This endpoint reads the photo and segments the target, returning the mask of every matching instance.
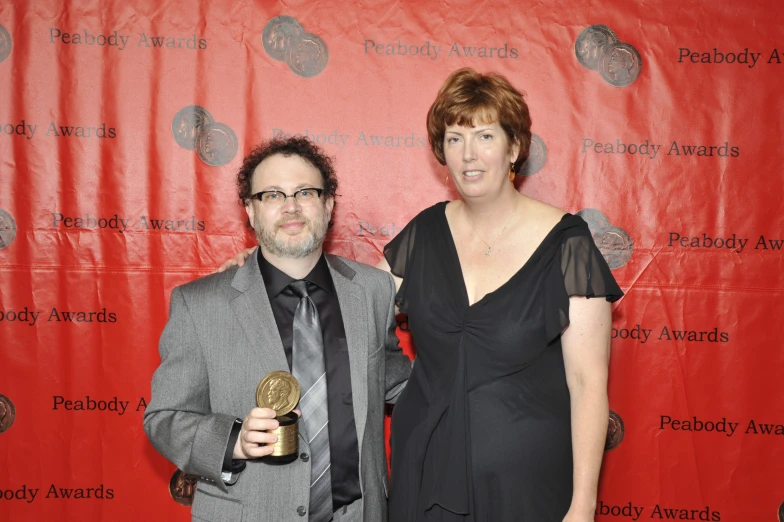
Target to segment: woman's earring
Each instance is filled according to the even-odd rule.
[[[511,163],[511,164],[509,176],[509,180],[512,182],[514,182],[516,174],[515,175],[514,166],[514,162]]]

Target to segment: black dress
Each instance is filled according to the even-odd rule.
[[[605,297],[611,302],[623,296],[583,220],[568,213],[548,234],[524,266],[503,285],[470,306],[454,241],[447,222],[444,201],[420,213],[384,250],[393,273],[405,279],[397,297],[401,311],[407,314],[417,353],[412,375],[394,410],[392,418],[390,512],[390,522],[447,521],[561,522],[569,507],[572,494],[572,460],[569,393],[566,381],[560,335],[569,322],[569,296]]]

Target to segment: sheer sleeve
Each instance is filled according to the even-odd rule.
[[[598,248],[589,234],[570,237],[565,240],[561,248],[561,271],[563,275],[565,289],[569,296],[604,297],[612,303],[624,295],[611,273],[610,269]]]
[[[569,298],[575,296],[593,298],[604,297],[609,303],[620,299],[624,294],[616,282],[605,260],[594,242],[586,225],[576,227],[575,233],[568,234],[561,243],[558,262],[553,263],[548,277],[546,298],[547,302],[547,338],[549,343],[562,333],[569,323]]]
[[[411,268],[415,250],[416,235],[417,225],[416,224],[417,218],[414,218],[407,226],[384,247],[384,256],[390,267],[392,274],[403,279],[402,283],[395,297],[395,301],[401,313],[407,313],[406,293],[407,285],[410,279],[407,275],[409,269]]]

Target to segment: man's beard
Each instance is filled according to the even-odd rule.
[[[256,235],[260,245],[269,252],[277,257],[297,259],[308,256],[321,247],[328,231],[329,217],[325,211],[320,218],[312,220],[301,214],[279,220],[271,227],[266,227],[257,220],[255,224]],[[279,227],[292,220],[304,220],[305,236],[300,235],[295,237],[279,237],[277,233]]]

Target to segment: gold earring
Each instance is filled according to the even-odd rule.
[[[509,181],[513,183],[516,175],[514,169],[514,162],[511,163],[511,164],[509,176]]]

